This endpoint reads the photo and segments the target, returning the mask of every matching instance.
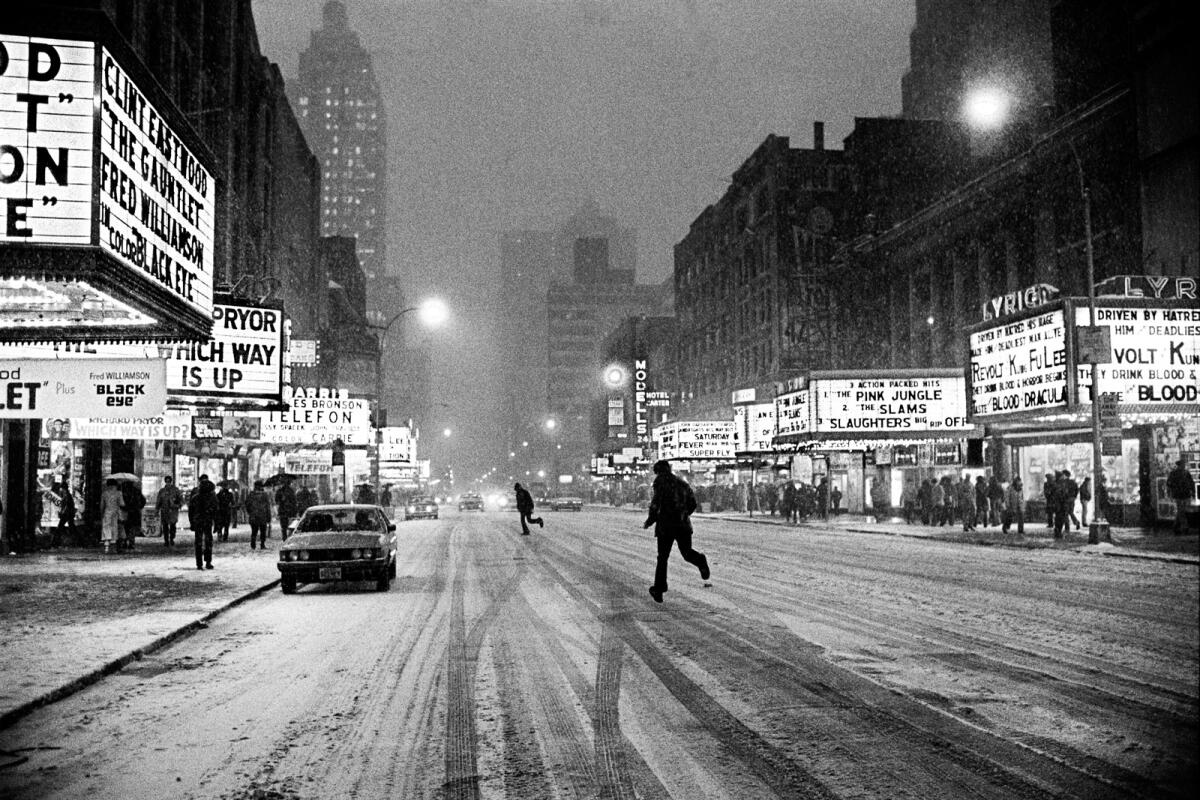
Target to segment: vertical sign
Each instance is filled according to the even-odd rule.
[[[91,243],[93,92],[95,72],[95,44],[88,42],[0,35],[0,242],[87,245]]]

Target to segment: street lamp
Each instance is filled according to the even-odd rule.
[[[405,308],[394,314],[385,324],[379,325],[368,323],[368,327],[379,331],[376,355],[376,380],[375,391],[376,413],[375,425],[377,430],[382,427],[382,363],[385,339],[392,326],[405,315],[415,311],[424,325],[429,328],[437,328],[449,318],[449,310],[445,303],[437,298],[428,298],[418,305]],[[372,483],[378,496],[380,491],[379,480],[379,460],[378,449],[372,463]]]
[[[964,119],[975,129],[986,132],[996,132],[1006,123],[1013,103],[1010,94],[1001,88],[990,86],[978,88],[968,93],[963,105]],[[1096,300],[1093,238],[1090,195],[1082,162],[1073,139],[1066,139],[1076,172],[1081,200],[1085,240],[1086,275],[1088,296],[1089,328],[1094,330],[1096,325]],[[1098,362],[1093,359],[1090,366],[1091,388],[1091,433],[1093,456],[1093,493],[1098,492],[1103,473],[1101,436],[1099,371]],[[1093,519],[1089,524],[1089,544],[1111,540],[1100,503],[1096,503]]]

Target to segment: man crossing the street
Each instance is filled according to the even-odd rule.
[[[652,498],[644,528],[654,525],[657,544],[657,558],[654,584],[649,589],[649,593],[656,602],[662,603],[664,593],[668,590],[667,567],[672,547],[677,544],[682,558],[699,569],[701,579],[707,582],[710,576],[710,569],[705,555],[692,547],[693,530],[690,517],[697,507],[694,492],[688,483],[673,474],[669,461],[661,460],[654,464],[653,469],[656,476],[652,488]]]

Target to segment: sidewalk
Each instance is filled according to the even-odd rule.
[[[812,518],[797,525],[787,525],[777,516],[724,512],[697,513],[695,517],[802,529],[809,528],[834,529],[850,533],[900,536],[990,546],[1064,550],[1118,557],[1142,558],[1200,565],[1200,535],[1194,534],[1179,536],[1168,530],[1148,530],[1140,528],[1110,527],[1111,543],[1088,545],[1088,531],[1069,531],[1062,540],[1055,540],[1050,529],[1041,520],[1026,523],[1024,535],[1019,537],[1013,529],[1005,535],[999,526],[978,528],[972,532],[963,532],[960,523],[938,527],[905,523],[901,517],[877,521],[871,516],[843,513],[824,521]]]
[[[165,548],[161,541],[139,537],[134,552],[104,556],[97,548],[71,548],[0,557],[0,696],[0,731],[33,709],[70,694],[207,623],[215,614],[273,587],[279,578],[275,564],[280,535],[274,530],[266,551],[249,549],[249,526],[243,525],[232,531],[228,542],[214,544],[213,570],[196,570],[191,531],[180,530],[174,548]]]

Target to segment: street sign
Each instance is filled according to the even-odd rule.
[[[1110,327],[1105,325],[1092,326],[1080,325],[1076,327],[1077,345],[1077,364],[1106,364],[1112,362],[1112,352],[1110,332]]]

